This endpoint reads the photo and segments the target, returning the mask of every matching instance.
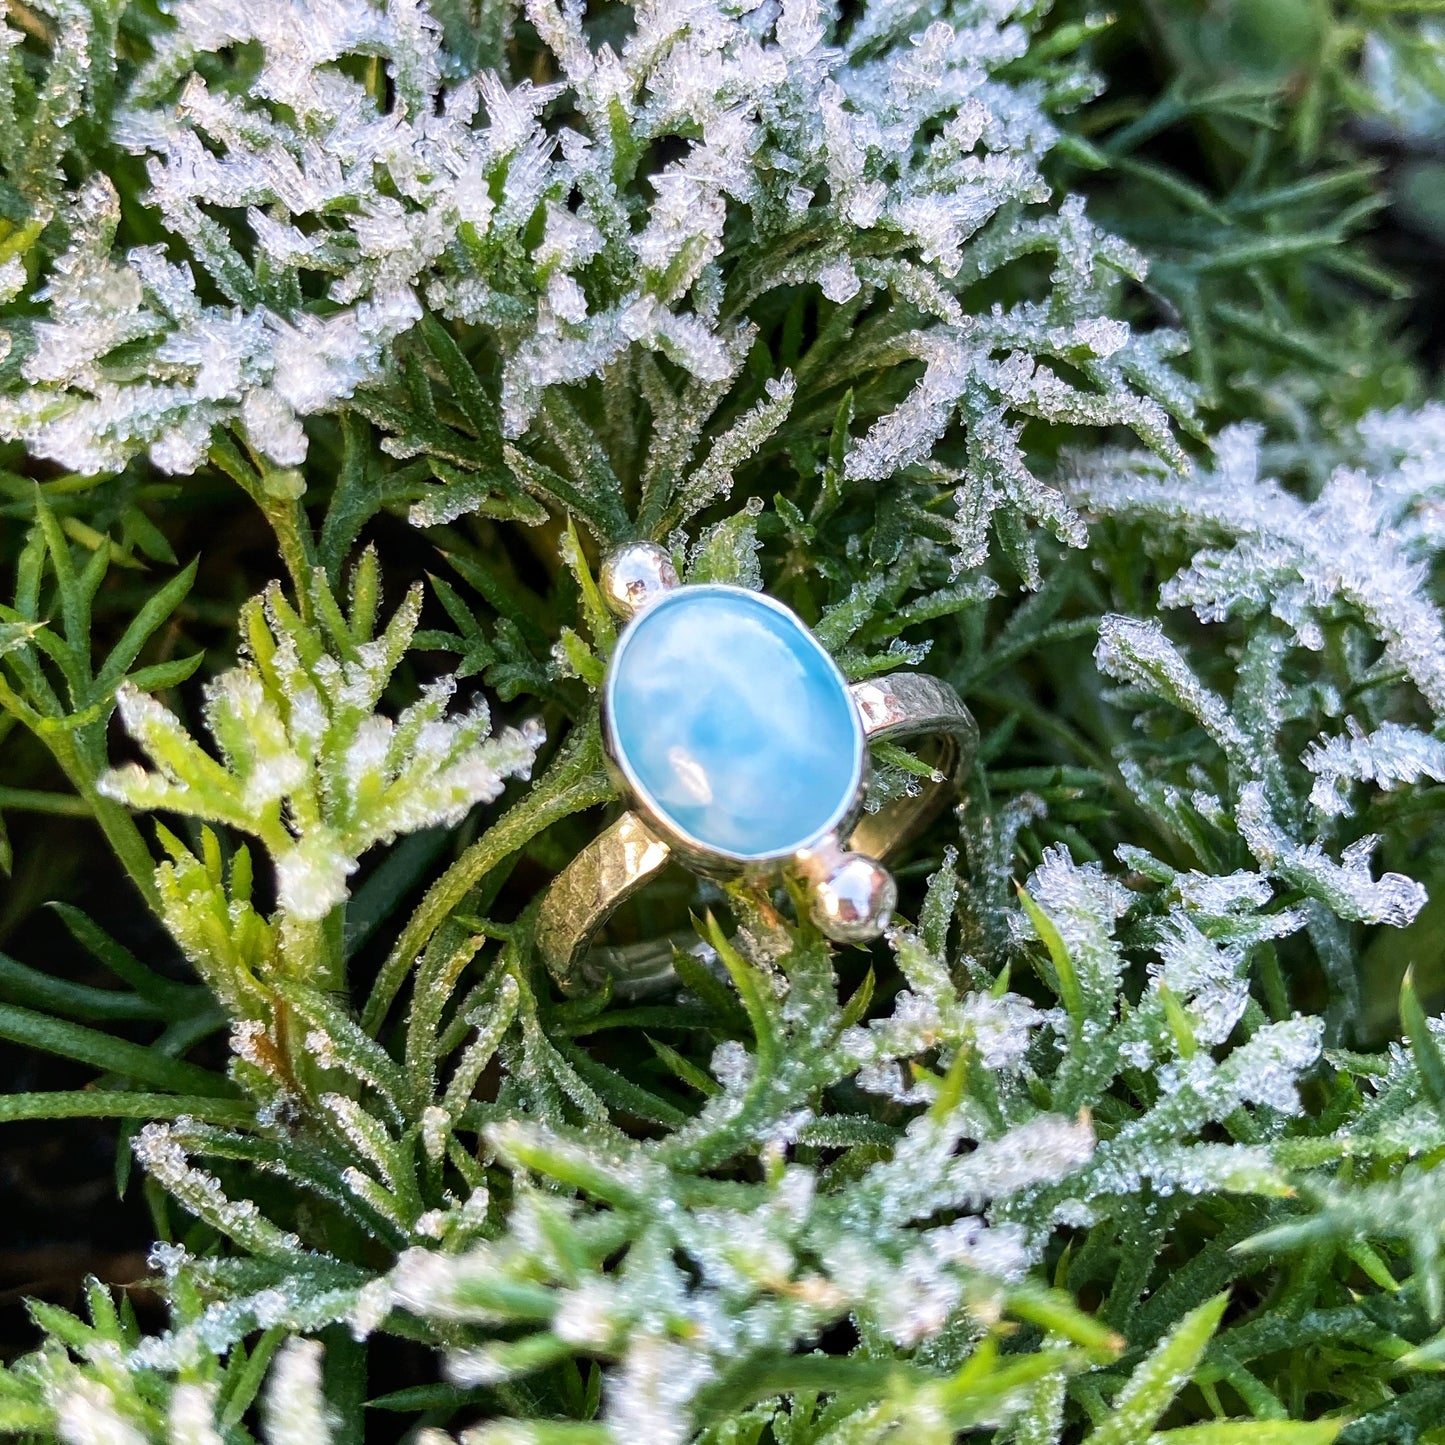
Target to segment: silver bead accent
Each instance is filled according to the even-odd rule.
[[[848,943],[867,942],[883,933],[897,904],[897,886],[891,874],[882,864],[863,854],[843,851],[835,840],[829,840],[813,851],[798,853],[795,862],[800,872],[812,885],[811,915],[821,930],[833,941]]]
[[[637,541],[619,546],[603,560],[599,583],[606,606],[620,618],[627,620],[681,584],[669,552],[655,542]]]

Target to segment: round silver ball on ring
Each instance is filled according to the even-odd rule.
[[[630,618],[681,584],[670,554],[661,545],[646,541],[635,541],[616,548],[603,560],[599,584],[606,606],[621,619]]]
[[[886,927],[897,904],[897,886],[890,872],[876,860],[859,853],[842,853],[813,882],[812,915],[821,930],[834,941],[848,943],[865,942],[879,936]]]

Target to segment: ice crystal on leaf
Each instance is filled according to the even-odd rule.
[[[1096,513],[1150,522],[1176,532],[1199,547],[1191,561],[1159,591],[1162,605],[1191,607],[1203,621],[1273,614],[1289,631],[1297,645],[1317,652],[1323,645],[1326,625],[1339,618],[1355,619],[1382,644],[1386,658],[1409,676],[1433,708],[1445,711],[1445,637],[1438,609],[1425,592],[1423,571],[1411,555],[1420,533],[1402,534],[1399,521],[1445,482],[1445,457],[1431,427],[1420,425],[1403,437],[1405,455],[1382,481],[1347,465],[1336,468],[1314,501],[1303,500],[1260,472],[1260,431],[1253,427],[1231,427],[1215,441],[1214,469],[1184,479],[1159,471],[1145,458],[1121,458],[1082,470],[1069,491],[1079,504]],[[1378,417],[1362,431],[1379,449],[1387,421]]]
[[[273,1365],[268,1379],[263,1408],[268,1445],[327,1445],[332,1437],[323,1387],[320,1343],[294,1337],[282,1347]]]
[[[1240,832],[1265,869],[1319,897],[1343,918],[1405,926],[1414,919],[1427,899],[1424,886],[1400,873],[1385,873],[1377,880],[1372,877],[1368,863],[1378,839],[1369,835],[1345,847],[1338,864],[1326,856],[1319,841],[1302,845],[1290,839],[1271,814],[1261,784],[1248,784],[1241,790],[1236,818]]]
[[[1349,785],[1354,782],[1372,783],[1385,791],[1426,778],[1445,782],[1445,742],[1421,731],[1387,721],[1368,734],[1354,718],[1346,718],[1347,735],[1318,739],[1310,745],[1301,761],[1318,778],[1310,794],[1311,804],[1328,814],[1346,814],[1352,811]]]
[[[1264,872],[1319,900],[1344,919],[1407,925],[1427,900],[1423,886],[1403,875],[1388,872],[1376,881],[1368,870],[1375,839],[1363,837],[1346,846],[1338,863],[1326,855],[1323,838],[1296,838],[1282,820],[1296,810],[1281,782],[1281,760],[1261,753],[1256,738],[1267,731],[1278,700],[1252,690],[1259,682],[1272,691],[1278,674],[1268,670],[1261,680],[1248,673],[1241,677],[1234,707],[1202,683],[1159,623],[1109,616],[1103,619],[1095,658],[1104,672],[1162,698],[1194,718],[1218,747],[1226,760],[1233,788],[1233,811],[1220,810],[1213,822],[1236,827]]]
[[[208,685],[204,714],[222,759],[210,757],[161,703],[129,686],[117,695],[122,721],[155,765],[155,772],[133,765],[109,773],[102,789],[134,807],[190,815],[258,837],[276,863],[278,903],[284,916],[305,922],[318,921],[347,896],[346,881],[363,853],[376,844],[435,824],[459,822],[475,804],[497,798],[508,776],[527,776],[540,736],[535,726],[489,738],[490,714],[482,701],[461,715],[446,714],[456,683],[450,676],[431,684],[394,719],[376,710],[389,681],[411,642],[421,610],[420,586],[414,588],[383,630],[372,636],[372,617],[358,610],[349,621],[335,610],[325,635],[301,619],[276,585],[242,609],[243,662]],[[319,572],[314,578],[318,595],[327,585]]]
[[[116,137],[147,165],[147,203],[165,239],[122,248],[115,191],[101,175],[78,194],[66,216],[71,239],[36,295],[43,304],[22,364],[28,386],[0,397],[0,431],[76,470],[113,471],[143,449],[166,471],[195,470],[217,424],[233,428],[274,468],[294,467],[307,453],[302,418],[354,404],[390,433],[394,455],[433,458],[418,520],[441,520],[523,491],[577,508],[597,531],[620,531],[616,499],[598,491],[623,470],[573,404],[600,387],[614,409],[630,385],[649,402],[653,477],[644,488],[642,525],[658,532],[705,507],[767,446],[787,415],[845,385],[871,400],[841,463],[848,480],[934,479],[959,510],[960,566],[980,561],[974,537],[994,511],[1036,519],[1077,545],[1082,525],[1058,491],[1033,470],[1019,437],[1026,420],[1127,428],[1179,466],[1168,414],[1189,415],[1192,397],[1161,361],[1179,342],[1165,333],[1138,335],[1109,312],[1117,278],[1143,276],[1143,258],[1093,225],[1076,196],[1054,205],[1040,168],[1057,135],[1037,87],[1001,77],[1027,53],[1031,6],[965,4],[945,18],[878,8],[847,28],[806,4],[736,13],[709,2],[680,22],[641,6],[626,38],[600,43],[573,7],[532,0],[525,15],[549,53],[537,77],[508,80],[499,54],[470,72],[442,44],[442,28],[423,6],[342,0],[322,6],[182,0],[122,101]],[[757,329],[744,310],[769,293],[800,284],[817,287],[828,308],[804,378],[782,370],[753,386],[743,372]],[[485,333],[498,384],[462,383],[449,354],[437,356],[452,386],[463,385],[464,432],[439,425],[398,363],[433,346],[423,310]],[[972,311],[966,293],[1018,257],[1049,254],[1054,271],[1036,298]],[[257,61],[243,88],[216,76],[213,58],[249,46]],[[1017,526],[1006,533],[1026,582],[1039,581],[1032,549]],[[665,141],[682,153],[650,173],[639,159]],[[355,62],[382,63],[390,88],[359,76]],[[873,325],[892,306],[908,325]],[[838,345],[857,326],[855,355]],[[908,377],[903,395],[879,380]]]

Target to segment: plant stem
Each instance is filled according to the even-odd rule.
[[[237,482],[262,511],[276,535],[279,551],[290,579],[300,615],[308,623],[312,621],[311,595],[309,588],[311,569],[314,564],[313,549],[305,529],[302,510],[298,499],[268,491],[265,478],[257,473],[227,437],[219,436],[211,448],[208,456],[213,465]]]
[[[0,1096],[0,1122],[81,1117],[88,1118],[170,1119],[185,1116],[216,1124],[245,1125],[254,1121],[254,1106],[244,1101],[181,1094],[80,1089],[82,1090],[22,1093]]]
[[[82,798],[73,795],[18,788],[0,787],[0,809],[89,818],[94,814],[91,806]]]
[[[604,770],[598,724],[594,717],[578,727],[529,793],[461,855],[430,889],[407,924],[382,967],[362,1016],[363,1027],[375,1034],[402,984],[409,968],[444,921],[488,872],[548,827],[568,815],[607,801],[615,792]]]
[[[97,793],[94,778],[67,731],[43,725],[36,730],[79,795],[78,799],[100,827],[116,856],[141,894],[147,906],[156,917],[162,917],[161,903],[155,880],[156,862],[146,841],[129,810]]]

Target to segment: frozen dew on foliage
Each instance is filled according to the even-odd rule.
[[[1111,314],[1120,279],[1143,276],[1144,259],[1091,222],[1078,197],[1054,198],[1040,168],[1058,137],[1039,86],[1003,77],[1028,51],[1032,6],[967,3],[944,21],[875,6],[839,37],[828,14],[806,2],[736,12],[709,2],[686,18],[643,6],[627,38],[598,44],[571,6],[531,0],[525,14],[551,56],[549,78],[509,84],[489,68],[469,73],[427,8],[338,0],[297,25],[291,0],[232,6],[183,0],[121,104],[117,136],[147,167],[145,202],[164,239],[125,250],[116,243],[119,204],[104,176],[82,189],[64,217],[71,241],[36,294],[43,308],[22,366],[24,386],[0,397],[0,432],[77,471],[115,470],[140,451],[164,469],[187,473],[203,462],[217,423],[236,429],[270,467],[295,467],[307,454],[302,418],[355,405],[389,426],[366,396],[390,388],[424,311],[487,331],[500,363],[499,437],[476,439],[529,490],[546,484],[522,437],[574,451],[566,391],[632,375],[653,416],[649,469],[681,521],[715,500],[793,411],[799,380],[785,368],[764,379],[759,399],[706,439],[711,417],[740,378],[757,333],[745,307],[775,288],[807,284],[855,319],[884,299],[912,324],[859,361],[863,371],[917,364],[912,391],[850,441],[842,470],[854,482],[929,474],[934,445],[950,436],[935,482],[956,507],[960,566],[976,567],[983,530],[995,510],[1035,521],[1081,546],[1083,523],[1059,491],[1032,470],[1019,436],[1030,417],[1075,426],[1126,427],[1179,466],[1168,417],[1190,415],[1194,398],[1165,362],[1182,343],[1170,333],[1136,333]],[[1049,255],[1053,270],[1035,298],[969,315],[958,294],[1024,254]],[[413,507],[422,524],[448,520],[479,501],[453,471]],[[252,46],[258,65],[244,92],[214,77],[215,56]],[[650,174],[635,159],[664,138],[683,152]],[[394,91],[390,101],[352,63],[381,57]],[[1015,547],[1015,563],[1034,586],[1039,566],[1026,539]],[[414,455],[419,444],[400,434],[383,440],[395,456]],[[1060,94],[1089,93],[1080,74]]]
[[[916,1102],[928,1093],[904,1082],[899,1062],[944,1044],[971,1049],[985,1069],[1008,1074],[1018,1070],[1044,1015],[1027,1000],[1013,992],[996,995],[973,991],[959,992],[944,961],[933,954],[917,933],[899,928],[889,938],[909,987],[895,995],[891,1010],[863,1027],[850,1028],[840,1040],[850,1063],[859,1070],[858,1083],[866,1089]]]
[[[1306,768],[1317,777],[1309,801],[1323,813],[1337,815],[1353,812],[1351,783],[1369,783],[1386,792],[1424,778],[1445,782],[1445,741],[1416,729],[1387,721],[1369,733],[1353,718],[1346,718],[1346,734],[1314,740],[1301,758]]]
[[[1404,874],[1389,871],[1375,879],[1369,862],[1379,840],[1376,836],[1362,837],[1342,850],[1338,863],[1328,856],[1318,839],[1301,845],[1287,834],[1271,812],[1262,785],[1252,782],[1241,788],[1236,815],[1238,829],[1265,871],[1325,902],[1342,918],[1404,927],[1414,920],[1429,897],[1423,885]]]
[[[271,1223],[250,1198],[231,1199],[217,1176],[192,1164],[187,1149],[190,1122],[183,1117],[170,1124],[157,1122],[145,1125],[132,1143],[135,1156],[144,1169],[187,1209],[251,1251],[265,1257],[287,1257],[301,1254],[303,1247],[298,1236]]]
[[[1101,620],[1094,660],[1103,674],[1166,701],[1195,718],[1233,764],[1247,769],[1253,765],[1253,746],[1227,701],[1202,683],[1157,620],[1139,620],[1110,613]]]
[[[1408,142],[1432,143],[1445,133],[1445,99],[1434,79],[1445,64],[1445,27],[1437,21],[1427,21],[1412,33],[1409,53],[1392,33],[1369,32],[1362,51],[1362,79],[1369,93],[1371,117],[1384,121]]]
[[[1427,594],[1417,554],[1434,546],[1422,534],[1421,517],[1438,511],[1438,496],[1445,483],[1445,452],[1438,406],[1420,413],[1385,449],[1389,419],[1377,416],[1362,424],[1357,444],[1372,458],[1372,470],[1342,465],[1334,470],[1314,500],[1300,498],[1275,479],[1261,475],[1261,431],[1252,425],[1229,428],[1215,441],[1213,469],[1183,477],[1145,457],[1123,455],[1079,462],[1068,489],[1071,500],[1091,514],[1141,522],[1180,535],[1197,546],[1192,560],[1160,589],[1163,607],[1191,607],[1203,621],[1272,615],[1289,631],[1296,645],[1315,652],[1323,648],[1326,625],[1339,617],[1352,618],[1383,645],[1387,659],[1409,676],[1431,707],[1445,712],[1445,635],[1438,610]]]
[[[1187,1003],[1196,1039],[1208,1047],[1224,1042],[1241,1018],[1250,999],[1245,956],[1217,945],[1188,916],[1175,912],[1163,923],[1158,948],[1161,964],[1151,969],[1151,978]]]
[[[318,1341],[293,1337],[282,1346],[272,1365],[263,1399],[262,1412],[265,1423],[267,1445],[327,1445],[332,1436],[322,1374],[322,1347]]]
[[[173,1392],[167,1415],[167,1426],[169,1445],[223,1445],[223,1438],[217,1427],[215,1390],[202,1385],[185,1383],[177,1385]]]
[[[1421,883],[1393,871],[1374,879],[1368,867],[1377,839],[1361,838],[1344,848],[1338,861],[1330,857],[1320,836],[1297,837],[1284,822],[1292,808],[1275,783],[1279,760],[1262,753],[1247,725],[1268,719],[1276,700],[1249,695],[1249,676],[1242,676],[1232,705],[1203,683],[1159,623],[1109,615],[1101,623],[1096,659],[1103,672],[1166,702],[1195,718],[1219,747],[1235,780],[1232,808],[1210,807],[1216,825],[1237,829],[1265,874],[1303,891],[1345,919],[1405,926],[1413,920],[1428,897]],[[1367,749],[1347,751],[1323,739],[1306,753],[1306,764],[1330,775],[1332,770],[1374,767]],[[1419,745],[1408,762],[1400,756],[1400,733],[1385,733],[1402,768],[1414,768],[1416,776],[1429,775]],[[1324,777],[1311,795],[1319,805]],[[1193,801],[1200,812],[1203,796],[1196,791]]]
[[[133,807],[177,813],[227,825],[261,840],[276,866],[278,901],[284,916],[303,921],[319,920],[347,896],[346,880],[370,847],[427,827],[457,824],[473,806],[499,797],[507,777],[527,777],[542,734],[534,721],[492,736],[489,710],[481,698],[463,713],[447,712],[457,681],[448,675],[430,684],[394,718],[377,710],[390,680],[410,645],[420,616],[421,589],[414,587],[382,632],[326,636],[299,617],[276,584],[242,610],[242,636],[248,640],[240,665],[207,684],[203,715],[220,755],[219,761],[199,746],[165,705],[127,683],[117,695],[121,720],[155,767],[149,771],[135,763],[107,774],[101,790]]]
[[[57,1402],[55,1414],[60,1437],[68,1445],[149,1445],[148,1437],[136,1422],[122,1414],[112,1393],[100,1382],[81,1378],[72,1381]]]

